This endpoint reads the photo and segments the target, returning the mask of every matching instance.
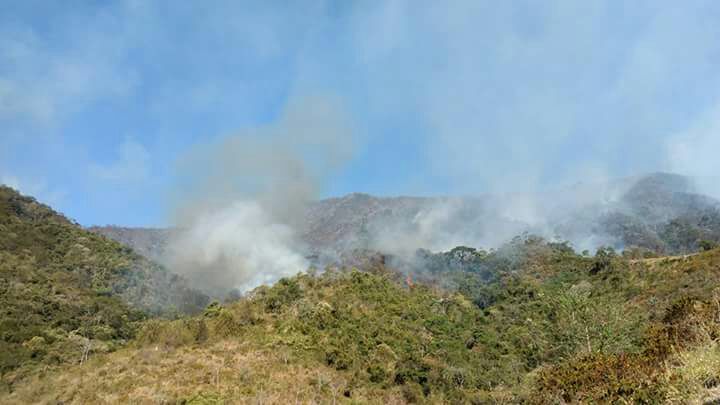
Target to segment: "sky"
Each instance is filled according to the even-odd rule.
[[[40,199],[84,225],[162,226],[169,223],[169,208],[182,190],[189,169],[182,164],[196,151],[237,136],[273,136],[297,147],[300,156],[319,171],[317,198],[360,192],[382,195],[464,195],[516,191],[535,191],[578,182],[666,170],[696,176],[716,176],[720,163],[720,23],[720,1],[503,1],[463,0],[443,2],[418,0],[354,1],[78,1],[0,0],[0,181]],[[312,165],[336,152],[326,145],[314,151],[313,125],[294,128],[285,117],[308,113],[329,99],[334,106],[326,110],[343,117],[343,144],[338,165]],[[240,170],[215,175],[241,179],[252,174]]]

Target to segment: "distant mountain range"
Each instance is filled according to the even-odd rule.
[[[607,245],[618,249],[639,248],[667,254],[680,253],[697,250],[701,241],[720,242],[720,202],[698,192],[691,178],[674,174],[656,173],[648,175],[626,178],[600,183],[579,184],[554,191],[539,193],[519,193],[470,197],[379,197],[358,193],[318,201],[307,208],[302,227],[297,231],[307,248],[308,254],[337,253],[358,248],[369,249],[390,253],[410,253],[419,248],[440,251],[463,245],[476,247],[493,248],[522,233],[536,234],[550,239],[569,240],[577,250],[592,249]],[[89,229],[129,246],[146,257],[161,259],[173,235],[182,230],[104,226]]]

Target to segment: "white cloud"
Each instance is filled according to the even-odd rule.
[[[136,75],[133,69],[121,63],[128,49],[128,44],[124,42],[125,27],[118,23],[119,17],[106,13],[99,13],[94,19],[82,21],[72,20],[65,23],[76,23],[54,36],[38,36],[35,26],[18,18],[0,28],[0,104],[0,122],[9,123],[25,128],[54,126],[60,124],[71,114],[77,112],[99,100],[127,95],[136,84]],[[109,32],[109,27],[118,27],[121,32]]]
[[[90,174],[94,177],[101,180],[113,182],[118,182],[139,183],[148,180],[150,176],[150,172],[151,156],[144,146],[130,138],[126,138],[124,142],[119,147],[117,153],[117,159],[113,162],[107,165],[92,164],[90,168]]]

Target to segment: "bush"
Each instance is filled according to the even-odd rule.
[[[617,402],[660,403],[665,402],[666,392],[662,373],[657,366],[642,355],[634,354],[630,355],[622,354],[612,355],[592,353],[564,362],[560,365],[541,370],[537,380],[537,402],[548,403],[613,403]]]
[[[708,251],[714,249],[718,247],[718,243],[714,241],[704,240],[702,240],[698,242],[698,246],[699,246],[701,251]]]
[[[600,247],[597,251],[590,270],[590,274],[596,274],[611,269],[612,264],[613,260],[617,257],[615,250],[611,247]]]
[[[273,288],[269,290],[263,298],[265,303],[266,310],[273,312],[279,312],[284,307],[298,300],[302,295],[302,291],[298,282],[296,279],[283,278],[279,280],[277,284]]]
[[[203,313],[204,317],[212,318],[216,317],[222,312],[223,308],[217,301],[214,301],[208,305],[205,309]]]
[[[198,321],[190,320],[164,321],[158,320],[151,320],[144,323],[138,334],[136,341],[141,344],[162,346],[168,348],[174,348],[190,344],[195,343],[199,334],[200,325]]]
[[[338,370],[346,370],[350,368],[354,363],[352,355],[345,349],[334,347],[325,350],[325,358],[326,364],[333,367]]]
[[[240,335],[242,328],[231,312],[226,310],[224,310],[219,313],[215,319],[214,326],[214,332],[216,336],[223,338],[229,337],[236,336]]]
[[[413,404],[423,402],[425,399],[425,397],[422,386],[416,383],[409,383],[402,386],[401,390],[403,397],[408,403]]]

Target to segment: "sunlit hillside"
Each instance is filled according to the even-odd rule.
[[[357,267],[333,267],[283,279],[271,287],[261,287],[237,301],[209,304],[202,313],[168,321],[125,309],[124,278],[106,278],[107,289],[102,291],[75,278],[72,268],[51,268],[35,265],[44,255],[60,253],[35,239],[23,250],[6,242],[2,255],[16,259],[24,251],[34,251],[21,273],[13,273],[14,266],[3,266],[4,275],[17,274],[6,287],[5,302],[3,370],[4,403],[100,403],[104,402],[179,403],[341,403],[437,403],[678,402],[700,402],[713,397],[720,374],[720,356],[715,338],[720,331],[720,249],[687,256],[638,259],[606,249],[593,256],[578,255],[567,245],[525,235],[492,252],[463,248],[442,254],[425,253],[423,271],[408,276],[387,257],[356,261]],[[90,280],[106,273],[99,264],[116,259],[141,260],[118,245],[88,234],[40,205],[5,188],[5,227],[17,233],[22,222],[31,217],[35,227],[53,227],[96,244],[94,262],[85,262]],[[46,311],[51,324],[26,316],[6,317],[33,306]],[[95,306],[99,309],[87,321],[71,313]],[[11,293],[22,288],[49,288],[52,294]],[[43,287],[46,276],[67,282]],[[78,305],[55,306],[65,296]],[[32,279],[19,274],[38,274]]]

